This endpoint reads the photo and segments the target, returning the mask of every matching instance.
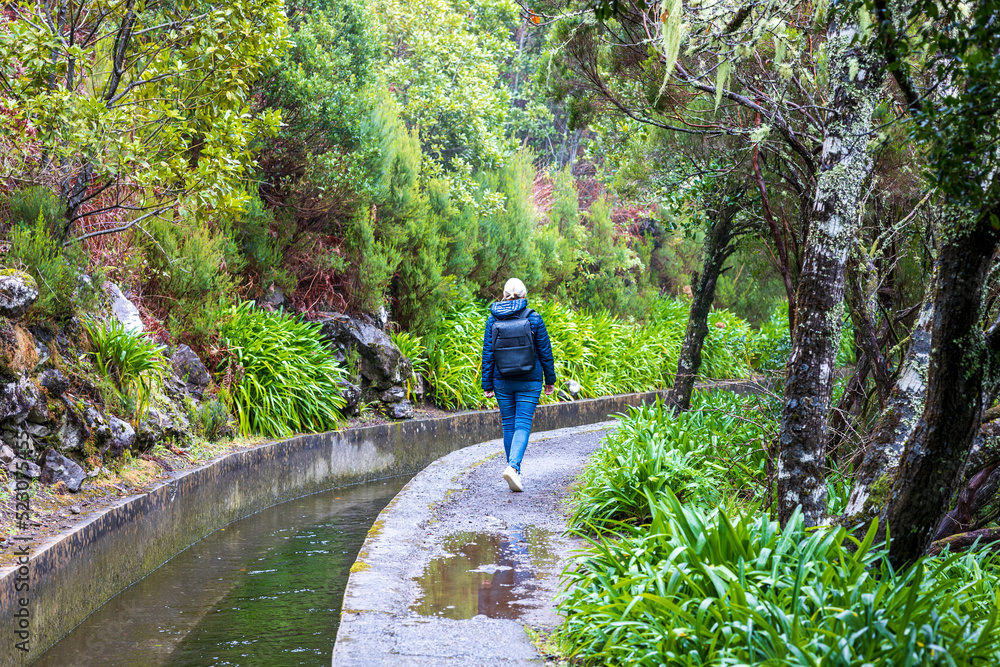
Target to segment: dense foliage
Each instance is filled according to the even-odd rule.
[[[682,301],[663,299],[654,303],[642,321],[618,319],[607,311],[591,312],[570,307],[555,301],[529,301],[530,305],[543,317],[552,345],[557,377],[563,385],[571,379],[579,382],[581,397],[593,397],[668,387],[672,381],[687,320],[687,307]],[[443,407],[480,407],[489,404],[480,387],[480,376],[482,345],[488,309],[482,302],[467,301],[448,311],[426,338],[429,363],[427,377],[432,387],[434,400]],[[716,311],[710,316],[711,330],[706,346],[705,378],[723,379],[749,377],[761,350],[772,346],[745,322],[727,311]],[[557,396],[542,400],[559,400]]]
[[[567,619],[558,632],[571,653],[594,665],[728,665],[732,664],[843,665],[989,664],[1000,658],[1000,644],[994,631],[998,618],[997,555],[988,553],[928,557],[901,571],[890,566],[885,546],[875,543],[876,525],[859,538],[836,526],[809,531],[798,514],[783,527],[760,511],[767,456],[762,446],[777,428],[774,405],[718,393],[699,399],[691,412],[676,417],[661,405],[632,411],[589,464],[576,497],[576,521],[591,545],[566,571],[566,590],[559,607]]]
[[[221,328],[221,341],[232,352],[232,360],[224,373],[242,433],[280,437],[306,431],[322,431],[334,429],[341,421],[339,410],[344,404],[340,394],[340,382],[346,378],[346,371],[335,359],[327,344],[318,334],[319,325],[307,323],[291,316],[255,310],[250,302],[233,307],[225,314]]]

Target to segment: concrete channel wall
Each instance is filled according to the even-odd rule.
[[[306,435],[226,455],[203,466],[178,473],[145,494],[131,497],[95,514],[69,532],[34,549],[29,561],[30,591],[16,591],[18,572],[14,567],[0,568],[0,665],[4,667],[29,664],[105,602],[195,542],[234,521],[281,502],[335,487],[418,471],[432,461],[459,448],[500,437],[499,412],[485,411]],[[639,404],[650,403],[665,392],[646,392],[539,406],[534,419],[535,432],[599,422]],[[20,597],[27,597],[29,652],[16,650]],[[725,387],[738,391],[753,390],[752,383],[725,383]]]

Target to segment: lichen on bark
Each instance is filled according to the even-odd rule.
[[[808,525],[818,525],[826,520],[825,448],[827,439],[827,415],[830,407],[833,372],[842,326],[847,254],[857,235],[864,186],[870,175],[872,162],[868,152],[874,108],[880,96],[883,75],[881,63],[867,49],[868,38],[857,38],[856,16],[840,10],[831,17],[825,47],[830,80],[829,110],[813,209],[813,218],[797,295],[798,316],[786,378],[778,464],[778,518],[784,523],[799,506]]]

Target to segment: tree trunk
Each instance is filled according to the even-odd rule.
[[[853,525],[871,520],[884,510],[897,473],[904,446],[916,425],[923,410],[931,345],[931,325],[933,309],[931,294],[927,294],[917,321],[911,333],[911,342],[898,379],[891,393],[886,407],[875,426],[862,460],[855,468],[855,479],[844,515],[845,525]]]
[[[921,555],[929,545],[962,479],[966,461],[981,422],[988,368],[993,352],[981,330],[983,288],[997,244],[997,235],[983,212],[952,206],[950,220],[946,218],[938,257],[926,401],[921,418],[906,443],[898,476],[885,514],[892,538],[889,557],[900,566],[911,562]]]
[[[798,311],[790,359],[786,370],[785,401],[781,427],[777,479],[778,519],[784,524],[799,506],[807,525],[817,525],[826,519],[825,450],[834,366],[841,332],[846,259],[859,227],[860,202],[872,165],[867,146],[871,131],[872,114],[881,89],[882,69],[867,50],[865,40],[857,39],[858,28],[852,21],[842,25],[839,16],[831,20],[826,45],[832,91],[829,119],[824,140],[812,219],[797,296]]]
[[[717,215],[705,243],[703,270],[693,286],[693,295],[685,337],[681,350],[671,398],[671,402],[681,410],[689,409],[695,381],[702,362],[702,349],[708,333],[708,318],[714,298],[718,279],[727,260],[735,250],[733,239],[733,223],[736,211],[733,207],[723,205]]]

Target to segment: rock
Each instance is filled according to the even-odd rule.
[[[36,355],[38,356],[38,365],[45,364],[51,357],[51,352],[49,347],[44,343],[36,339],[35,342]]]
[[[381,394],[380,399],[383,403],[397,403],[404,400],[406,397],[406,392],[403,387],[397,386],[398,387],[393,387]]]
[[[153,448],[157,443],[170,440],[176,445],[183,447],[190,438],[188,421],[179,413],[170,414],[151,408],[136,430],[133,442],[133,450],[140,452],[146,452]]]
[[[279,310],[290,311],[293,309],[293,304],[281,288],[273,283],[268,289],[264,297],[256,301],[257,305],[262,308],[269,311]]]
[[[71,514],[77,515],[81,514],[81,508],[77,505],[74,505],[70,506],[69,510]]]
[[[392,404],[390,410],[390,416],[394,419],[400,420],[407,419],[412,419],[414,414],[413,404],[409,400],[404,400],[400,402]]]
[[[579,398],[582,388],[579,382],[573,380],[569,380],[566,385],[566,388],[569,394],[575,399]]]
[[[45,454],[42,461],[41,476],[42,483],[48,485],[63,482],[71,492],[79,492],[80,486],[87,476],[86,472],[80,465],[53,449],[48,449]]]
[[[0,382],[0,422],[7,420],[18,422],[25,420],[29,415],[34,407],[41,402],[40,392],[33,382],[26,376],[22,376],[6,383]]]
[[[378,390],[386,390],[393,386],[402,384],[412,375],[412,366],[410,362],[392,342],[387,334],[374,326],[338,313],[337,315],[323,323],[321,333],[332,342],[343,358],[352,351],[357,353],[360,359],[360,371],[363,378]]]
[[[39,400],[33,408],[29,412],[26,421],[37,424],[45,424],[52,421],[52,416],[45,401]]]
[[[50,397],[55,398],[59,398],[64,392],[68,390],[70,385],[69,381],[62,372],[56,369],[50,369],[41,373],[39,377],[39,384],[46,389]]]
[[[14,451],[10,447],[6,445],[2,445],[0,448],[0,463],[5,465],[11,463],[15,458]]]
[[[118,286],[110,282],[105,282],[103,286],[111,301],[110,307],[113,315],[124,327],[128,332],[139,333],[145,330],[138,309],[127,299]]]
[[[91,437],[91,433],[82,417],[71,404],[67,401],[66,409],[60,417],[59,424],[54,434],[56,447],[62,452],[78,451],[82,450],[85,443]]]
[[[82,413],[82,419],[87,428],[94,439],[96,446],[101,447],[111,438],[111,430],[104,416],[93,406],[87,406]]]
[[[339,383],[341,394],[345,401],[345,405],[340,412],[345,415],[351,415],[356,413],[361,396],[361,388],[355,384],[345,381]]]
[[[0,316],[16,320],[21,318],[32,304],[38,299],[39,292],[36,282],[28,273],[15,270],[5,269],[0,271]]]
[[[41,439],[48,437],[53,431],[40,423],[35,423],[28,421],[22,425],[25,431],[34,438]]]
[[[14,458],[7,466],[8,471],[13,475],[18,475],[34,479],[40,478],[42,470],[38,465],[33,462],[18,458]]]
[[[124,451],[132,446],[136,437],[135,429],[128,423],[114,416],[108,416],[107,420],[110,431],[110,436],[106,443],[106,451],[110,456],[117,457],[121,455]]]
[[[184,393],[201,401],[205,390],[210,382],[211,378],[204,364],[188,345],[180,345],[171,357],[171,364],[174,375]]]

